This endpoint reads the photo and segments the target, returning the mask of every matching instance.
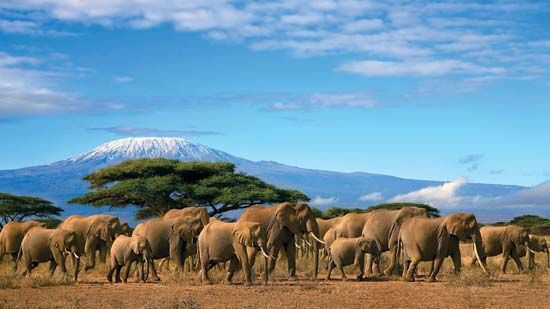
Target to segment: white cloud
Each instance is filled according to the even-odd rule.
[[[338,202],[338,198],[334,197],[323,198],[319,196],[316,196],[314,199],[309,202],[310,205],[315,206],[328,206],[336,204]]]
[[[486,4],[475,1],[457,2],[448,0],[435,3],[424,1],[400,2],[398,6],[392,1],[359,1],[355,0],[335,1],[307,1],[285,0],[240,2],[227,0],[189,1],[160,0],[156,1],[129,0],[101,1],[45,0],[8,0],[0,2],[0,7],[16,13],[20,16],[30,13],[26,20],[6,20],[0,30],[22,33],[36,32],[37,20],[32,20],[33,15],[45,20],[50,19],[106,26],[131,27],[138,29],[170,24],[178,31],[202,32],[210,39],[244,43],[257,50],[284,49],[301,56],[350,53],[365,60],[346,63],[341,68],[346,71],[375,76],[415,75],[420,76],[438,76],[457,73],[477,75],[500,74],[513,72],[521,76],[527,74],[520,69],[531,64],[547,73],[550,58],[533,56],[530,48],[547,48],[548,40],[532,40],[533,34],[526,31],[538,31],[540,19],[533,16],[549,9],[544,3],[525,3],[521,1],[510,1]],[[479,57],[469,53],[491,53],[491,57]],[[531,60],[525,57],[531,54]]]
[[[134,80],[134,78],[130,76],[116,76],[112,78],[115,83],[126,83],[133,82]]]
[[[451,74],[501,74],[505,72],[504,68],[494,67],[485,67],[475,64],[456,60],[412,61],[397,62],[393,61],[375,61],[368,60],[364,61],[355,61],[346,63],[340,66],[337,70],[371,76],[393,76],[416,75],[433,76]]]
[[[364,195],[360,196],[359,199],[361,201],[367,202],[374,201],[379,201],[383,199],[383,197],[381,193],[379,192],[373,192],[375,193],[371,193]]]
[[[444,183],[444,184],[437,186],[432,186],[404,194],[398,195],[389,200],[392,202],[414,202],[431,204],[441,208],[456,207],[463,199],[463,197],[458,196],[457,191],[468,182],[464,176],[453,181]]]

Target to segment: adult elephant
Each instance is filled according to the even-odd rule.
[[[259,248],[262,252],[264,256],[264,278],[266,285],[268,280],[268,258],[266,245],[267,241],[266,235],[259,223],[241,221],[237,223],[230,223],[216,220],[208,224],[203,230],[199,236],[198,242],[201,265],[201,278],[204,283],[211,283],[208,274],[209,269],[220,263],[230,261],[229,268],[226,278],[226,284],[230,284],[235,270],[239,263],[245,275],[245,280],[247,285],[252,285],[252,268],[247,253],[247,247],[252,247]]]
[[[546,253],[547,257],[547,264],[550,269],[550,254],[548,244],[546,239],[540,236],[533,235],[529,235],[529,247],[532,251],[531,254],[528,254],[529,250],[523,245],[519,246],[517,252],[518,250],[518,256],[521,257],[528,255],[528,265],[529,269],[533,269],[536,265],[535,260],[535,253],[540,252]]]
[[[317,279],[318,269],[318,242],[323,243],[319,238],[319,229],[313,213],[308,204],[304,203],[292,203],[287,202],[267,207],[257,205],[247,208],[240,217],[239,222],[255,222],[260,224],[267,234],[267,247],[269,256],[269,271],[271,272],[275,268],[276,260],[281,249],[285,252],[287,259],[288,272],[290,280],[296,280],[296,249],[295,234],[299,239],[305,234],[311,235],[314,240],[313,242],[314,256],[313,279]],[[248,248],[249,259],[253,266],[255,256],[257,252],[257,248]]]
[[[401,224],[406,220],[413,217],[428,217],[426,209],[417,207],[405,207],[398,210],[394,210],[380,209],[368,212],[362,229],[361,236],[376,242],[380,249],[380,253],[390,251],[390,257],[388,266],[384,271],[385,276],[390,276],[395,266],[397,250],[397,242]],[[379,257],[376,257],[371,254],[367,254],[366,265],[366,270],[367,274],[373,273],[373,263],[376,259],[376,272],[379,272]]]
[[[210,218],[206,207],[188,207],[181,209],[171,209],[164,215],[163,219],[171,219],[179,217],[190,217],[195,219],[201,222],[203,227],[209,223]]]
[[[85,267],[86,271],[95,267],[96,261],[95,252],[98,250],[107,250],[112,240],[112,233],[109,225],[105,221],[98,217],[86,217],[78,215],[74,215],[67,218],[59,224],[58,228],[73,232],[76,234],[77,251],[76,253],[81,256],[83,255],[87,257],[87,263]],[[73,265],[75,265],[76,261],[73,257]]]
[[[434,219],[422,217],[413,217],[403,222],[400,229],[399,241],[402,245],[402,249],[405,257],[403,274],[403,278],[409,281],[414,281],[414,276],[416,268],[419,262],[424,261],[434,261],[434,265],[430,273],[429,278],[430,282],[436,281],[436,277],[446,257],[451,256],[454,266],[456,272],[460,271],[461,265],[461,255],[459,245],[459,241],[465,241],[472,240],[474,248],[474,252],[476,256],[481,256],[483,248],[482,238],[476,218],[473,214],[462,213],[458,213],[439,218]],[[485,262],[479,264],[486,273]]]
[[[45,224],[37,221],[33,221],[19,222],[12,221],[7,223],[4,227],[0,233],[0,260],[7,254],[11,255],[13,263],[13,270],[16,271],[17,269],[17,256],[19,252],[22,240],[27,232],[34,227],[40,226],[45,228]]]
[[[26,268],[24,275],[30,275],[31,271],[41,263],[50,261],[49,270],[51,277],[58,265],[63,274],[67,274],[65,262],[66,255],[69,254],[75,257],[77,261],[74,268],[74,279],[76,283],[78,279],[79,263],[80,258],[77,252],[76,236],[74,232],[70,232],[60,228],[52,229],[48,229],[41,227],[34,227],[26,234],[22,241],[19,256]]]
[[[514,260],[519,272],[523,271],[523,266],[521,262],[518,250],[523,246],[528,249],[527,254],[528,260],[532,251],[529,245],[529,229],[514,225],[508,225],[506,226],[483,226],[480,230],[483,241],[482,254],[480,254],[482,262],[485,263],[487,257],[496,256],[502,254],[502,260],[501,269],[502,273],[506,273],[506,267],[510,257]],[[470,262],[473,264],[481,259],[477,256],[472,256]]]
[[[195,244],[197,235],[195,235],[192,228],[192,221],[188,218],[178,218],[167,220],[159,218],[155,218],[138,225],[133,232],[132,236],[136,235],[146,237],[151,247],[152,255],[152,259],[148,261],[151,268],[153,281],[160,281],[153,262],[154,259],[160,259],[169,257],[178,265],[178,270],[182,270],[187,254],[186,248],[189,243]]]
[[[124,234],[122,227],[122,223],[118,217],[112,215],[102,214],[95,214],[97,215],[92,215],[88,217],[92,220],[99,220],[104,222],[108,225],[111,238],[111,243],[120,235]],[[98,248],[99,254],[99,259],[101,263],[106,263],[107,252],[111,249],[107,246],[101,246]]]

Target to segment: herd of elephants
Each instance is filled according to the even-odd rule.
[[[473,249],[470,263],[480,265],[480,271],[486,272],[486,257],[502,255],[501,271],[505,272],[509,258],[513,259],[519,271],[524,270],[520,258],[526,255],[530,269],[534,264],[535,252],[545,252],[550,268],[550,255],[545,238],[530,235],[528,229],[517,226],[485,226],[480,228],[474,214],[458,213],[431,219],[424,208],[408,207],[397,210],[381,209],[365,213],[353,213],[327,220],[316,218],[308,203],[285,203],[268,206],[257,205],[247,208],[236,222],[226,222],[209,217],[206,207],[192,207],[170,210],[161,218],[155,218],[139,224],[133,229],[113,215],[69,216],[56,229],[49,229],[37,221],[7,223],[0,233],[0,260],[4,255],[11,254],[16,272],[19,261],[24,265],[26,276],[41,263],[48,262],[51,276],[58,266],[63,274],[67,274],[65,262],[68,257],[73,261],[74,278],[77,282],[81,257],[86,257],[85,271],[95,267],[98,252],[100,261],[110,263],[107,280],[117,282],[126,281],[135,262],[139,281],[160,280],[153,260],[162,259],[175,263],[178,271],[183,271],[187,257],[198,268],[202,282],[210,283],[209,270],[217,264],[229,262],[225,282],[231,283],[235,271],[241,268],[247,285],[253,284],[253,267],[257,254],[263,261],[262,279],[267,283],[270,272],[274,269],[281,250],[286,257],[289,280],[296,280],[296,258],[299,251],[307,252],[313,261],[311,277],[317,280],[319,265],[319,252],[328,258],[326,279],[330,279],[333,268],[338,268],[345,281],[344,266],[355,265],[359,281],[365,274],[380,273],[380,256],[385,252],[387,264],[382,273],[389,277],[401,264],[403,279],[414,282],[418,263],[424,261],[432,261],[428,279],[434,282],[446,256],[451,258],[456,272],[461,268],[460,242],[470,243]],[[123,266],[125,270],[122,279],[120,273]]]

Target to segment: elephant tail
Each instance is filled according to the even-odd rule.
[[[0,231],[0,258],[2,258],[5,254],[6,253],[4,237]]]
[[[16,260],[15,265],[18,265],[20,260],[21,260],[23,248],[23,246],[20,246],[17,256]]]

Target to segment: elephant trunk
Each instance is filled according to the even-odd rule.
[[[269,274],[269,258],[268,256],[264,256],[264,281],[266,286],[268,284]]]
[[[313,280],[317,280],[318,273],[319,255],[319,243],[323,243],[319,238],[319,228],[317,222],[312,216],[307,222],[306,224],[307,230],[312,237],[315,241],[313,241],[313,255],[314,259],[313,272]]]
[[[73,255],[75,256],[74,273],[74,277],[75,283],[78,282],[78,276],[80,263],[80,259],[76,253]]]
[[[171,259],[176,262],[178,269],[178,271],[182,271],[184,266],[184,259],[183,257],[185,249],[184,241],[178,236],[180,235],[173,235],[173,236],[170,240],[170,259]]]
[[[547,263],[549,269],[550,267],[550,251],[547,247],[546,251],[547,257]]]
[[[485,253],[481,252],[482,248],[483,248],[480,233],[478,232],[472,235],[472,236],[474,251],[475,254],[480,266],[485,273],[487,273],[487,270],[482,259],[481,260],[481,255]]]

